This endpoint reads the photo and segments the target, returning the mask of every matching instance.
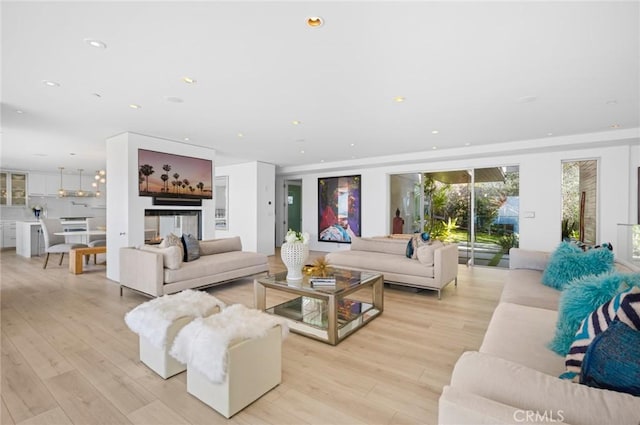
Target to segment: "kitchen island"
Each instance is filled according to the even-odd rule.
[[[45,252],[44,235],[39,221],[35,220],[16,221],[16,254],[27,258],[35,256],[39,256]],[[65,235],[65,239],[67,243],[85,243],[86,235],[79,233],[75,236],[71,231],[86,232],[86,217],[62,217],[60,220],[64,230],[70,233]]]
[[[39,222],[34,220],[28,221],[16,221],[16,253],[21,256],[29,258],[29,257],[38,256],[44,253],[45,247],[42,229]]]

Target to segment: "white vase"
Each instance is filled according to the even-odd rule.
[[[302,269],[309,255],[309,245],[301,242],[295,242],[291,243],[285,242],[281,248],[281,258],[287,269],[287,281],[301,281],[303,277],[302,274]]]

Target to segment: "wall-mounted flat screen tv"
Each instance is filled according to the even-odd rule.
[[[212,189],[213,185],[212,172],[212,160],[197,158],[142,149],[138,149],[138,179],[139,195],[167,199],[185,200],[212,199]]]

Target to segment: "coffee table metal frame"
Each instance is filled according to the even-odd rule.
[[[336,287],[312,287],[309,276],[304,276],[302,282],[286,282],[286,272],[254,279],[254,290],[255,304],[257,309],[286,318],[289,323],[291,331],[332,345],[336,345],[345,338],[382,313],[384,308],[383,301],[384,282],[382,274],[344,269],[335,269],[339,276],[343,273],[349,274],[360,275],[360,279],[343,279],[338,277]],[[320,300],[326,303],[327,310],[326,338],[324,330],[300,320],[278,314],[278,307],[298,301],[303,302],[303,297],[308,297]],[[361,302],[364,307],[363,311],[346,320],[339,320],[338,309],[339,303],[346,299],[346,297],[367,287],[372,287],[372,304]],[[276,306],[267,308],[266,301],[266,288],[298,295],[299,297]]]

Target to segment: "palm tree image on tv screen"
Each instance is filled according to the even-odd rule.
[[[138,183],[140,196],[187,199],[212,199],[212,161],[210,160],[139,149],[138,154]]]

